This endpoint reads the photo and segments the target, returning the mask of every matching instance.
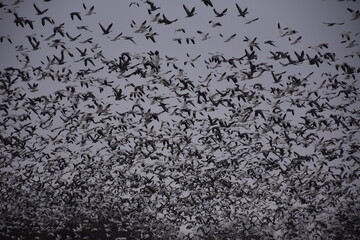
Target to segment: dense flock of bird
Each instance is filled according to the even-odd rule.
[[[305,35],[281,22],[273,24],[278,39],[263,39],[239,31],[230,35],[222,31],[226,18],[235,16],[240,25],[253,25],[266,21],[265,17],[258,16],[239,1],[231,8],[222,8],[220,1],[208,0],[180,3],[176,17],[164,10],[165,2],[145,0],[127,3],[128,9],[145,11],[142,21],[128,19],[128,30],[116,33],[116,23],[107,23],[97,16],[97,6],[85,1],[71,12],[63,12],[63,19],[55,19],[49,14],[53,1],[38,1],[24,13],[24,0],[0,2],[1,21],[10,18],[12,22],[10,27],[27,34],[15,37],[6,35],[0,37],[1,45],[16,51],[18,66],[6,66],[0,72],[0,192],[0,237],[12,239],[119,239],[336,239],[355,239],[360,234],[359,177],[360,162],[358,77],[360,70],[359,32],[342,32],[341,28],[354,21],[360,22],[359,10],[345,7],[349,17],[343,22],[323,22],[321,26],[339,31],[337,42],[341,49],[349,49],[353,53],[344,55],[327,42],[302,45]],[[216,39],[226,44],[237,41],[242,48],[231,56],[218,52],[195,54],[191,52],[174,55],[158,50],[159,39],[165,39],[168,44],[197,46]],[[107,48],[126,44],[136,46],[144,39],[152,49],[146,52],[122,51],[117,57],[107,57]],[[177,27],[185,19],[198,17],[205,11],[202,17],[208,22],[209,29],[197,29],[192,36],[188,26]],[[161,36],[161,29],[170,29],[174,36]],[[82,23],[94,18],[92,26]]]

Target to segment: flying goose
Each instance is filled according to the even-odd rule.
[[[171,24],[177,21],[179,19],[171,20],[173,21],[168,20],[164,14],[162,15],[162,19],[158,19],[158,23],[163,23],[167,25]]]
[[[216,15],[216,17],[222,17],[226,15],[227,9],[226,7],[220,14],[218,11],[216,11],[215,7],[213,10]]]
[[[212,0],[200,0],[207,6],[213,7],[213,5],[211,1]]]
[[[347,8],[347,9],[351,14],[352,12],[352,16],[353,15],[351,20],[356,20],[360,18],[360,11],[358,10],[356,11],[350,8]]]
[[[148,0],[146,0],[145,3],[147,3],[150,7],[150,11],[156,11],[157,10],[161,8],[159,7],[158,7],[152,2]]]
[[[113,25],[113,23],[112,23],[105,29],[99,22],[99,25],[103,33],[103,35],[106,35],[110,33],[111,31],[111,29]]]
[[[37,13],[37,15],[42,15],[49,10],[47,9],[41,11],[34,3],[33,5]]]
[[[247,16],[245,15],[248,14],[248,9],[246,8],[243,10],[241,9],[237,3],[236,2],[236,6],[239,13],[238,16],[243,17]]]
[[[72,12],[71,11],[70,16],[73,21],[75,16],[80,20],[82,20],[80,13],[81,12]]]
[[[45,26],[45,23],[48,22],[51,24],[55,24],[54,20],[50,17],[46,16],[44,17],[42,17],[41,20],[42,26]]]
[[[188,17],[188,18],[193,16],[197,14],[196,12],[195,14],[195,7],[192,8],[191,11],[183,4],[183,7],[187,15],[186,17]]]
[[[86,7],[85,3],[83,3],[83,7],[85,11],[86,9],[87,11],[85,15],[88,16],[92,15],[96,13],[94,10],[94,6],[92,6],[88,11],[87,9],[87,5]]]

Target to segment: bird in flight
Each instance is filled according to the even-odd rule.
[[[187,15],[186,17],[191,17],[197,14],[195,12],[195,7],[193,7],[190,11],[183,3],[183,7]]]
[[[103,31],[103,35],[109,34],[111,31],[111,29],[113,25],[113,23],[112,23],[106,28],[104,28],[99,22],[99,25],[102,31]]]
[[[237,9],[239,13],[239,15],[237,16],[243,17],[247,16],[245,15],[248,14],[248,9],[246,8],[243,10],[241,9],[237,3],[236,4]]]
[[[220,14],[215,8],[213,10],[216,15],[216,17],[222,17],[226,15],[227,9],[228,8],[224,9]]]
[[[36,5],[37,4],[33,4],[34,7],[37,13],[37,15],[43,15],[46,11],[47,13],[48,9],[42,10],[39,9]]]

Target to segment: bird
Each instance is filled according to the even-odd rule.
[[[347,8],[347,9],[351,14],[352,12],[352,16],[353,15],[351,20],[356,20],[360,18],[360,10],[358,10],[356,11],[350,8]]]
[[[243,17],[245,17],[248,13],[248,9],[246,8],[243,10],[241,9],[237,3],[236,2],[236,7],[238,11],[239,15],[238,13],[238,16]]]
[[[158,18],[158,23],[165,23],[163,24],[168,25],[173,23],[177,21],[178,19],[171,20],[171,21],[167,19],[165,15],[163,13],[162,18],[162,19],[160,18],[159,20]]]
[[[7,36],[0,36],[0,40],[1,44],[4,40],[7,40],[11,45],[12,43],[12,41],[10,35],[5,35]]]
[[[79,19],[77,20],[82,20],[80,13],[81,14],[80,12],[72,12],[71,11],[70,16],[73,21],[75,16]]]
[[[193,16],[197,14],[196,12],[195,14],[195,7],[193,7],[190,11],[183,3],[183,7],[187,15],[186,17],[188,17],[188,18]]]
[[[229,42],[236,37],[237,34],[235,33],[236,34],[232,34],[231,36],[224,40],[224,42]],[[224,35],[220,34],[221,37],[224,37],[222,36]]]
[[[294,45],[299,43],[302,37],[303,36],[299,36],[299,37],[294,40],[294,41],[290,43],[290,45]]]
[[[75,37],[70,36],[68,32],[65,33],[65,34],[69,39],[70,41],[74,41],[78,40],[81,35],[82,34],[79,34]]]
[[[41,10],[35,5],[37,4],[33,4],[34,7],[37,13],[37,15],[42,15],[48,11],[48,9]]]
[[[84,10],[86,10],[88,11],[84,14],[87,16],[90,16],[95,14],[96,13],[95,10],[94,6],[91,7],[87,10],[87,7],[84,2],[83,5]]]
[[[211,1],[212,0],[200,0],[207,6],[213,7],[213,5]]]
[[[259,20],[259,18],[255,18],[250,20],[246,22],[244,23],[246,24],[250,24],[254,22]]]
[[[136,43],[133,38],[134,37],[128,36],[122,36],[123,39],[128,40],[134,43],[135,45]]]
[[[145,3],[147,3],[150,7],[150,11],[153,12],[151,11],[155,11],[161,8],[159,7],[157,7],[152,1],[146,0]]]
[[[112,30],[111,29],[113,25],[113,23],[109,24],[107,28],[104,28],[99,22],[99,25],[103,33],[103,35],[105,35],[109,34]]]
[[[216,15],[216,17],[222,17],[226,15],[227,9],[226,7],[220,14],[215,8],[213,10]]]
[[[338,23],[332,22],[328,23],[330,22],[321,22],[324,24],[328,26],[329,27],[337,25],[344,25],[344,22]]]
[[[120,40],[123,33],[122,32],[116,36],[115,37],[111,39],[111,41],[115,41]]]
[[[45,26],[46,22],[50,23],[51,24],[55,24],[54,20],[50,17],[46,16],[44,17],[42,17],[41,20],[42,26]]]

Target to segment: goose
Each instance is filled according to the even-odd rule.
[[[275,44],[276,43],[272,40],[268,40],[264,42],[264,44],[268,44],[272,46],[277,47]]]
[[[51,24],[55,24],[54,20],[50,17],[46,16],[44,17],[42,17],[41,20],[42,26],[45,26],[46,22],[49,22]]]
[[[154,36],[158,35],[158,33],[154,32],[149,32],[145,34],[146,39],[150,39],[153,43],[156,43]]]
[[[213,5],[211,1],[212,0],[200,0],[207,6],[213,7]]]
[[[6,40],[10,43],[12,44],[12,39],[11,41],[10,35],[5,35],[7,36],[0,36],[0,41],[1,43]]]
[[[89,26],[77,26],[77,29],[82,30],[89,31],[90,32],[94,32],[87,27]]]
[[[343,22],[339,23],[331,22],[330,23],[326,22],[321,22],[324,24],[328,26],[329,27],[337,25],[342,25],[345,23]]]
[[[254,22],[259,20],[259,18],[255,18],[251,20],[250,20],[244,23],[246,24],[250,24]]]
[[[150,7],[150,11],[156,11],[157,10],[161,8],[159,7],[158,7],[152,2],[148,0],[146,0],[145,3],[147,3]]]
[[[81,12],[72,12],[71,11],[70,16],[73,21],[75,16],[80,20],[82,20],[80,13]]]
[[[223,41],[225,42],[229,42],[236,37],[237,34],[235,34],[237,33],[233,34],[225,40]],[[222,37],[223,39],[223,35],[222,34],[218,34]]]
[[[209,35],[209,33],[205,33],[201,31],[198,31],[196,32],[202,36],[202,39],[200,40],[204,41],[211,38]]]
[[[160,18],[160,13],[158,13],[155,15],[153,15],[151,10],[149,8],[148,11],[149,16],[150,14],[151,20],[149,21],[154,22],[158,22],[159,16]]]
[[[352,40],[352,41],[348,43],[348,45],[344,48],[351,48],[355,46],[359,45],[358,42],[357,44],[355,40]]]
[[[138,7],[140,6],[139,3],[135,2],[131,2],[129,5],[129,7],[132,7],[134,5]]]
[[[218,27],[223,25],[219,22],[215,22],[211,20],[210,22],[209,20],[209,25],[210,23],[213,28]]]
[[[75,37],[70,36],[68,32],[65,33],[67,37],[68,37],[70,41],[74,41],[78,40],[78,38],[82,35],[80,34],[79,34]]]
[[[105,35],[109,34],[112,30],[111,29],[113,25],[113,23],[112,23],[105,29],[99,22],[99,25],[103,33],[103,35]]]
[[[216,11],[215,7],[213,10],[216,15],[216,17],[222,17],[226,15],[227,9],[226,7],[220,14],[218,11]]]
[[[86,13],[85,15],[88,16],[92,15],[96,13],[94,10],[94,6],[92,6]],[[87,7],[84,2],[83,5],[84,10],[87,10]]]
[[[241,9],[237,3],[236,2],[236,7],[238,11],[239,15],[238,13],[238,16],[243,17],[247,16],[245,15],[248,14],[248,9],[246,8],[243,10]]]
[[[195,38],[193,37],[188,37],[185,39],[187,44],[191,43],[190,42],[194,44],[195,44]]]
[[[183,3],[183,7],[187,15],[186,17],[188,18],[193,16],[197,14],[196,12],[195,14],[195,7],[193,7],[190,11]]]
[[[261,51],[260,47],[259,47],[257,42],[256,41],[257,37],[255,37],[251,42],[249,38],[245,36],[245,37],[244,41],[247,42],[248,42],[248,46],[249,46],[251,51],[253,51],[253,47],[255,47],[259,50]]]
[[[134,37],[128,36],[122,36],[123,39],[128,40],[132,42],[136,45],[136,43],[133,38]]]
[[[158,19],[158,23],[163,23],[167,25],[171,24],[177,21],[179,19],[171,20],[173,21],[168,20],[164,14],[162,15],[162,19]]]
[[[110,40],[113,41],[117,41],[121,39],[120,37],[121,37],[123,33],[122,32],[116,36],[112,39]]]
[[[347,9],[351,14],[352,12],[352,16],[353,15],[351,20],[356,20],[360,18],[360,11],[358,10],[356,11],[350,8],[347,8]]]
[[[34,3],[33,5],[37,13],[37,15],[42,15],[49,10],[47,9],[41,11]]]
[[[85,57],[87,54],[87,48],[85,48],[82,52],[82,50],[76,47],[76,48],[80,54],[81,57]]]
[[[33,20],[25,19],[23,21],[24,25],[29,25],[29,26],[33,31],[34,27],[34,21]]]
[[[290,45],[294,45],[299,43],[302,37],[303,36],[300,36],[297,38],[292,42],[291,43]],[[290,38],[289,37],[289,39],[290,39]]]
[[[36,50],[40,49],[40,41],[37,41],[35,37],[28,37],[28,39],[32,47],[32,50]]]

